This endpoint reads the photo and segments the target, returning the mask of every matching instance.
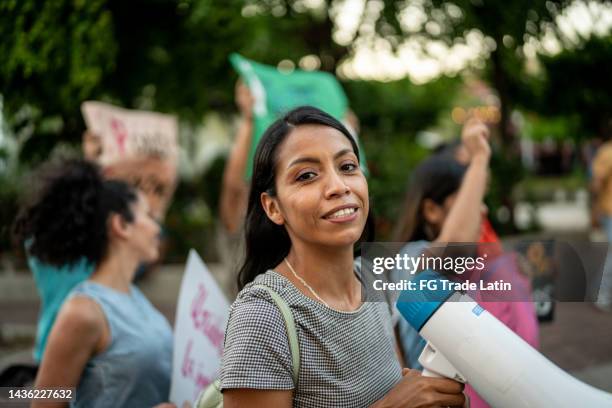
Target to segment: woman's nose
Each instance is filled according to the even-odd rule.
[[[336,172],[332,172],[329,177],[327,184],[326,198],[333,198],[331,197],[347,194],[350,192],[350,187],[346,184],[344,178]]]

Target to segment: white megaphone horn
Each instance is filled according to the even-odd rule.
[[[403,291],[397,303],[399,311],[412,327],[428,342],[419,359],[424,368],[424,375],[445,377],[468,383],[494,408],[547,407],[563,408],[588,407],[612,407],[612,395],[579,381],[554,364],[475,302],[470,296],[451,290],[447,290],[440,275],[432,271],[425,271],[414,277],[415,289]],[[424,286],[419,281],[429,281]]]

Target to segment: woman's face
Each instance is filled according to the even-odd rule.
[[[264,192],[261,197],[262,204],[269,218],[277,224],[285,226],[294,246],[297,242],[326,246],[352,246],[360,237],[365,225],[369,209],[368,186],[350,142],[345,135],[333,128],[320,125],[300,125],[290,133],[277,149],[276,178],[276,196],[273,197]]]
[[[458,193],[456,192],[446,197],[442,205],[438,205],[431,200],[425,205],[424,214],[425,219],[433,234],[432,240],[436,238],[440,233],[445,222],[451,210],[455,203]],[[485,217],[488,213],[488,208],[484,202],[481,205],[481,212]]]
[[[151,213],[147,198],[143,193],[139,192],[137,200],[131,204],[131,208],[133,215],[133,221],[127,224],[127,243],[138,256],[141,262],[153,262],[157,260],[159,256],[159,241],[160,227],[154,219]]]

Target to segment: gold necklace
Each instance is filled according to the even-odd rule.
[[[299,276],[295,271],[291,264],[289,262],[287,258],[284,259],[284,260],[290,270],[297,279],[308,289],[309,289],[316,299],[325,305],[326,307],[331,308],[315,291],[311,286],[306,283],[304,279]]]

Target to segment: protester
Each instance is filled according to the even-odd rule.
[[[488,141],[489,132],[485,125],[476,120],[469,120],[462,131],[461,155],[467,155],[467,167],[460,164],[455,158],[443,153],[434,154],[416,168],[411,179],[401,219],[396,230],[394,240],[407,243],[400,252],[411,257],[417,257],[422,254],[437,256],[448,248],[440,244],[453,243],[482,243],[473,246],[476,253],[483,251],[492,256],[486,260],[490,270],[494,265],[513,281],[521,284],[525,291],[519,295],[525,298],[512,301],[480,302],[487,310],[533,346],[537,348],[538,340],[537,320],[533,305],[528,298],[531,292],[527,277],[520,275],[512,256],[506,257],[500,253],[501,247],[496,236],[492,237],[490,231],[482,228],[482,220],[486,218],[486,208],[483,203],[487,183],[490,152]],[[409,366],[413,368],[422,368],[418,359],[426,343],[407,322],[399,320],[399,330],[401,345]],[[487,407],[486,403],[469,385],[465,387],[472,407]],[[403,270],[397,270],[393,280],[410,279],[414,276]],[[485,245],[481,242],[494,242]]]
[[[593,210],[600,222],[605,232],[608,243],[612,243],[612,141],[606,141],[598,150],[592,164],[592,182],[591,189],[594,195],[595,203]],[[612,312],[612,256],[608,255],[603,271],[601,286],[597,300],[595,304],[601,311]]]
[[[60,310],[47,341],[47,346],[36,378],[35,387],[42,389],[57,387],[65,389],[76,387],[74,407],[148,407],[165,402],[169,394],[172,347],[172,331],[167,321],[131,282],[138,265],[143,262],[154,262],[159,256],[158,240],[160,228],[153,217],[146,196],[121,181],[105,180],[99,166],[82,160],[66,159],[46,164],[37,173],[41,186],[22,209],[15,223],[15,233],[22,241],[29,240],[28,252],[38,260],[52,266],[69,266],[84,261],[94,266],[93,274],[71,290]],[[65,406],[69,404],[36,400],[32,406]]]
[[[225,407],[315,407],[328,406],[366,407],[461,406],[464,402],[461,384],[448,379],[422,377],[416,370],[402,370],[397,353],[391,314],[392,304],[379,302],[362,302],[362,287],[353,252],[361,239],[372,239],[366,226],[370,214],[367,182],[359,166],[358,147],[348,131],[340,122],[316,108],[300,107],[291,111],[267,130],[256,152],[245,226],[246,258],[239,275],[240,294],[232,306],[228,323],[220,377]],[[299,374],[297,384],[292,379],[292,360],[284,320],[269,293],[253,284],[266,284],[288,303],[296,324],[300,355]]]
[[[32,271],[41,300],[41,305],[37,327],[37,332],[34,351],[34,358],[36,363],[40,363],[43,357],[48,337],[56,318],[57,314],[67,295],[77,284],[87,279],[93,272],[94,266],[83,258],[69,265],[48,265],[26,251],[29,269]],[[144,193],[147,198],[151,213],[156,221],[161,225],[171,201],[176,186],[177,172],[175,164],[159,156],[148,154],[121,160],[102,169],[106,178],[120,179],[127,182]],[[83,152],[86,159],[94,161],[99,157],[102,151],[102,145],[98,136],[87,130],[83,136]],[[140,278],[151,270],[152,264],[141,264],[134,276]],[[163,256],[164,244],[163,238],[160,242],[160,248]]]

